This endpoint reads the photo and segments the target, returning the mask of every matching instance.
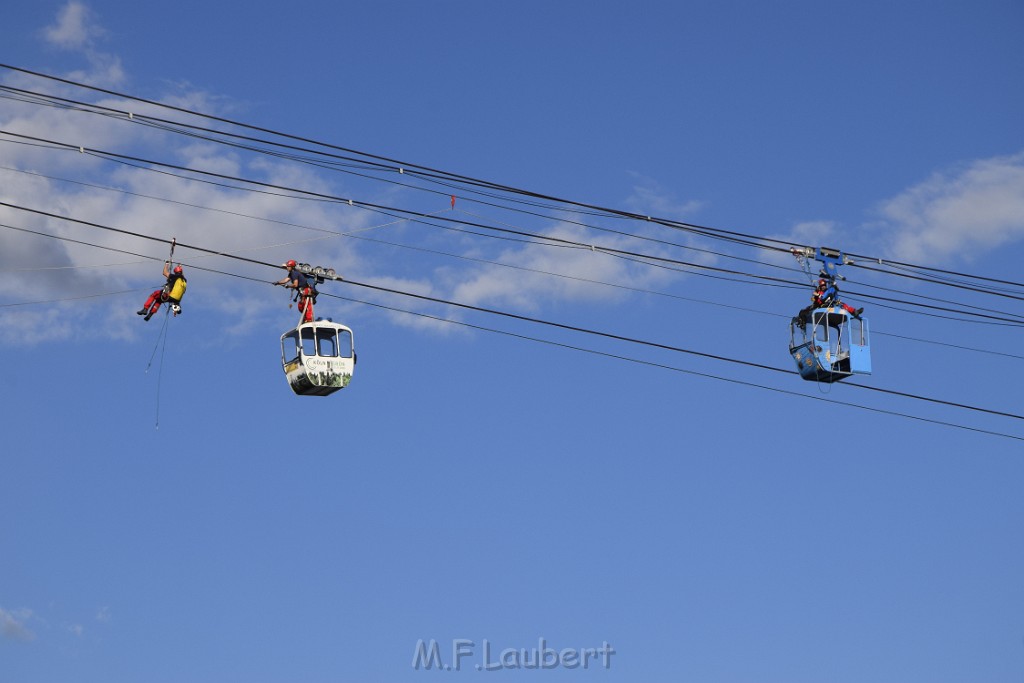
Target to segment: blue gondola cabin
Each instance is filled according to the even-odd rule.
[[[795,321],[791,323],[790,352],[798,367],[800,375],[804,380],[832,383],[846,378],[854,374],[871,374],[871,365],[868,323],[866,319],[856,318],[839,307],[813,309],[805,325],[800,325]]]

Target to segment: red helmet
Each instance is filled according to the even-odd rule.
[[[285,265],[289,268],[294,268],[297,264],[295,260],[288,260]]]
[[[182,274],[183,270],[181,266],[179,265],[173,269],[173,273],[178,275]]]
[[[819,279],[818,283],[819,287],[824,287],[827,285],[827,281],[824,279]]]

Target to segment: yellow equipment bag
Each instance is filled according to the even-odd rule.
[[[187,285],[187,283],[184,277],[177,277],[168,296],[171,301],[179,302],[185,292]]]

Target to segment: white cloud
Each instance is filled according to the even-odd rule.
[[[69,50],[80,50],[91,46],[96,39],[104,35],[105,31],[95,22],[90,9],[83,3],[72,0],[62,7],[59,11],[55,23],[45,28],[43,34],[48,43],[59,48]]]
[[[709,265],[715,263],[718,257],[702,251],[687,251],[686,247],[701,249],[702,242],[694,236],[681,231],[672,236],[661,226],[639,222],[614,221],[612,229],[619,232],[599,232],[578,224],[596,222],[592,216],[570,214],[540,233],[547,237],[594,246],[590,249],[568,246],[558,247],[527,245],[506,249],[491,260],[513,267],[494,265],[478,266],[469,272],[459,271],[450,286],[452,299],[470,304],[510,306],[519,310],[534,311],[547,304],[564,301],[617,303],[629,295],[628,290],[654,288],[680,276],[679,272],[653,266],[606,252],[601,249],[642,253]],[[679,200],[653,180],[634,173],[635,184],[625,202],[628,209],[635,213],[683,222],[702,207],[700,202]],[[630,235],[653,237],[685,247],[682,249],[657,242],[641,242]]]
[[[626,199],[626,207],[634,213],[649,216],[654,216],[682,221],[686,217],[694,214],[704,207],[704,203],[696,200],[679,200],[658,182],[641,174],[634,172],[630,174],[635,180],[631,195]]]
[[[599,222],[600,217],[565,214],[524,230],[596,245],[595,251],[533,246],[467,238],[461,253],[514,266],[456,262],[426,265],[418,258],[403,272],[390,254],[368,258],[364,252],[384,248],[298,228],[298,224],[327,230],[354,231],[393,219],[338,205],[235,190],[102,161],[88,155],[0,142],[4,165],[116,187],[132,193],[162,197],[162,201],[0,170],[0,199],[106,225],[278,263],[290,257],[335,268],[342,275],[465,303],[533,312],[549,304],[565,302],[619,303],[632,293],[587,281],[602,281],[639,289],[656,288],[685,275],[601,253],[600,248],[617,248],[713,264],[716,256],[583,228],[572,221]],[[937,175],[880,205],[888,252],[901,260],[940,259],[965,250],[990,249],[1024,235],[1024,156],[977,161],[951,173]],[[0,294],[7,303],[158,286],[166,246],[0,208],[0,222],[157,257],[157,262],[0,229]],[[338,178],[305,166],[175,136],[123,121],[9,101],[0,101],[0,128],[72,144],[173,161],[181,165],[331,194],[369,198],[340,191]],[[276,321],[293,320],[284,292],[198,270],[204,266],[270,281],[275,273],[181,248],[175,256],[185,262],[190,284],[184,308],[203,307],[218,314],[224,334],[241,341]],[[57,339],[83,333],[129,338],[144,330],[134,313],[146,294],[137,296],[110,300],[100,316],[84,314],[81,303],[0,310],[4,334],[29,326]],[[51,45],[83,54],[89,67],[69,77],[89,83],[116,83],[125,77],[118,57],[95,51],[105,32],[83,2],[69,2],[44,34]],[[686,221],[702,208],[701,202],[679,198],[651,179],[633,173],[633,185],[624,205],[635,213]],[[222,97],[176,82],[163,97],[165,102],[218,114],[239,106]],[[798,223],[782,238],[800,244],[841,246],[836,223],[819,220]],[[697,248],[704,246],[703,238],[637,222],[614,221],[609,226]],[[465,317],[465,311],[395,296],[368,295],[396,306],[451,317]],[[425,244],[438,233],[421,226],[391,226],[381,229],[389,239],[403,230]],[[397,324],[454,332],[452,326],[397,313],[391,319]],[[151,106],[104,97],[100,104],[137,113],[154,113]],[[401,205],[409,197],[403,189],[375,189],[385,204]],[[316,312],[334,316],[344,303],[322,299]],[[49,84],[54,94],[81,97],[75,89]],[[27,76],[15,77],[17,85],[36,90],[38,83]],[[449,234],[445,234],[442,251],[457,251]],[[125,263],[116,267],[90,268],[113,262]]]
[[[879,227],[884,233],[880,238],[889,257],[906,261],[943,262],[957,256],[967,259],[1024,237],[1024,152],[1013,155],[980,160],[965,164],[951,171],[935,174],[923,182],[882,203],[878,208],[882,221]]]
[[[179,179],[140,168],[109,163],[78,152],[57,151],[1,141],[0,201],[162,238],[279,263],[292,256],[326,265],[345,275],[360,263],[356,250],[342,239],[297,226],[342,231],[342,216],[346,228],[363,226],[369,218],[346,206],[229,189],[209,183]],[[0,238],[0,299],[4,304],[67,299],[105,292],[155,288],[162,282],[160,260],[166,257],[167,246],[25,211],[0,207]],[[178,142],[144,126],[10,101],[0,102],[0,129],[92,148],[129,151],[157,149],[165,160],[170,154],[182,165],[332,193],[332,187],[309,168],[228,153],[207,143]],[[144,291],[133,299],[109,299],[101,318],[90,314],[87,330],[82,307],[103,305],[104,299],[1,308],[3,341],[14,341],[25,324],[36,325],[48,339],[62,339],[77,334],[132,338],[142,329],[133,313],[145,297]],[[181,247],[174,256],[186,264],[190,285],[185,308],[198,304],[225,312],[225,326],[242,335],[262,304],[272,300],[273,307],[287,308],[267,291],[200,271],[199,267],[246,273],[269,282],[273,273]],[[83,15],[65,12],[54,31],[69,42]],[[152,108],[107,98],[102,104],[138,113]],[[215,99],[200,93],[178,92],[172,96],[178,102],[203,102]],[[158,259],[115,253],[66,240],[76,240]],[[70,88],[50,84],[49,89],[56,94],[70,94]],[[40,85],[23,75],[20,84],[37,89]],[[32,230],[60,237],[63,241],[23,232]],[[86,181],[88,185],[63,182],[60,178]],[[83,81],[97,80],[93,72]]]
[[[664,272],[634,263],[600,251],[598,247],[623,248],[626,238],[595,237],[574,226],[558,226],[543,234],[556,238],[594,243],[595,250],[538,246],[525,246],[504,251],[494,260],[516,267],[512,268],[495,265],[479,266],[468,273],[459,271],[452,285],[451,296],[454,300],[475,305],[501,305],[533,311],[545,304],[563,300],[594,301],[620,299],[624,291],[596,284],[600,282],[630,283],[634,286],[642,286],[656,278],[664,278]],[[553,277],[546,273],[557,273],[564,277]]]
[[[454,261],[426,263],[424,255],[405,259],[393,249],[297,227],[355,233],[375,225],[387,225],[372,234],[390,240],[404,234],[414,243],[456,253],[452,235],[344,205],[237,190],[101,160],[86,154],[0,142],[5,166],[121,189],[115,192],[0,169],[0,199],[99,224],[278,263],[290,258],[335,268],[345,278],[393,284],[398,289],[482,305],[508,305],[527,311],[558,301],[617,301],[629,295],[626,291],[585,281],[595,280],[644,289],[683,275],[593,251],[518,245],[467,237],[460,253],[507,263],[518,268]],[[399,187],[376,184],[365,194],[350,193],[339,178],[311,167],[166,133],[120,120],[11,101],[0,101],[0,128],[42,139],[168,161],[182,166],[396,206],[408,206],[411,193]],[[160,263],[166,246],[16,210],[0,209],[0,222],[148,256],[156,260],[0,229],[0,294],[4,302],[54,299],[127,289],[152,289],[160,284]],[[223,334],[241,340],[275,320],[292,319],[284,293],[247,282],[203,272],[200,266],[271,281],[274,272],[179,247],[175,258],[184,262],[190,285],[182,306],[188,311],[197,305],[218,313]],[[24,324],[41,325],[51,340],[82,334],[86,321],[82,306],[102,307],[101,315],[88,315],[88,333],[129,339],[144,330],[134,313],[146,294],[137,296],[35,307],[0,308],[8,334]],[[118,58],[95,50],[105,31],[85,4],[72,0],[43,34],[51,45],[83,54],[89,68],[68,77],[88,83],[115,82],[125,77]],[[628,236],[596,233],[569,222],[591,217],[567,215],[519,228],[606,247],[678,255],[677,248],[637,242]],[[683,220],[701,207],[696,201],[681,201],[649,179],[636,175],[628,206],[635,212]],[[175,105],[218,114],[239,106],[219,96],[176,82],[161,99]],[[463,317],[465,310],[372,293],[374,300],[448,317]],[[455,328],[422,318],[389,313],[395,323],[454,333]],[[151,106],[104,96],[98,104],[135,114],[154,113]],[[613,228],[665,236],[664,228],[613,220]],[[347,306],[339,301],[321,299],[316,313],[335,316]],[[82,98],[80,90],[50,82],[47,89],[57,95]],[[672,241],[695,246],[698,238],[681,233]],[[22,75],[19,85],[38,90],[39,82]],[[690,254],[688,260],[713,261],[709,254]]]
[[[26,642],[34,639],[35,635],[25,624],[32,616],[32,611],[26,608],[10,611],[0,608],[0,635],[6,638]]]
[[[786,234],[772,236],[778,239],[790,242],[795,246],[802,245],[813,245],[817,246],[828,245],[833,241],[837,234],[835,222],[822,220],[806,221],[798,223]]]
[[[108,164],[90,156],[7,144],[14,151],[5,164],[71,178],[84,177],[92,184],[120,188],[125,193],[69,184],[0,170],[15,182],[0,185],[0,196],[14,203],[136,232],[279,263],[290,257],[335,268],[342,276],[393,284],[399,289],[480,305],[511,305],[526,311],[554,301],[613,301],[626,295],[624,291],[584,281],[602,280],[635,287],[651,286],[680,275],[589,250],[520,246],[499,251],[505,243],[467,238],[465,252],[511,264],[519,269],[453,262],[427,270],[418,258],[411,273],[403,273],[389,255],[374,261],[361,256],[362,242],[324,235],[323,230],[358,233],[377,224],[389,240],[404,231],[418,239],[432,239],[439,232],[340,204],[300,200],[273,194],[238,191],[206,182],[184,180],[140,168]],[[168,138],[150,128],[33,106],[0,103],[0,128],[100,149],[154,149],[154,158],[167,159],[170,154],[183,166],[334,195],[345,194],[323,174],[308,167],[224,149],[207,142]],[[107,253],[88,246],[0,232],[0,239],[15,245],[0,255],[0,295],[27,300],[159,285],[160,262]],[[243,340],[257,325],[287,317],[285,297],[202,272],[199,267],[238,271],[269,281],[274,274],[179,247],[175,258],[184,261],[190,284],[184,308],[200,300],[207,309],[218,310],[227,336]],[[41,231],[163,259],[163,246],[12,210],[0,210],[0,222]],[[694,202],[679,202],[646,179],[639,180],[629,201],[639,211],[681,219],[698,207]],[[568,223],[581,217],[567,215],[565,223],[549,219],[546,234],[608,247],[657,250],[621,235],[601,234]],[[46,329],[51,338],[69,337],[80,321],[76,316],[57,315],[67,308],[59,306],[46,310],[7,311],[8,319],[53,322]],[[104,324],[92,328],[113,336],[132,337],[140,327],[132,314],[142,299],[109,310]],[[454,332],[453,326],[407,315],[388,314],[396,324]],[[448,317],[460,317],[465,311],[405,299],[397,305]],[[32,274],[35,297],[25,297],[24,279],[14,269],[24,265],[40,267],[63,266],[61,271],[40,270]],[[219,101],[203,93],[188,93],[175,86],[174,101],[186,103]],[[408,200],[397,187],[374,190],[396,206]],[[318,307],[317,314],[336,315],[340,302],[328,300]],[[104,105],[141,112],[137,106],[106,98]],[[637,222],[623,229],[652,232],[663,229]],[[92,270],[84,266],[115,261],[125,265]],[[445,233],[443,251],[453,251],[450,233]],[[692,237],[680,234],[677,243],[692,244]],[[539,271],[558,272],[566,277],[556,278]],[[708,255],[696,255],[693,260],[710,261]],[[162,202],[138,195],[162,197]]]
[[[403,327],[421,330],[426,330],[443,335],[456,334],[461,328],[427,316],[453,320],[462,319],[463,310],[437,303],[400,296],[394,294],[369,291],[365,296],[356,297],[398,310],[385,310],[386,316],[391,323]],[[406,292],[428,297],[444,299],[449,298],[444,292],[439,291],[430,280],[418,280],[388,276],[377,276],[371,279],[374,286]],[[423,315],[415,315],[401,311],[410,311]]]
[[[624,288],[655,289],[686,275],[601,253],[601,248],[623,249],[712,264],[716,256],[583,228],[572,221],[601,222],[598,216],[565,214],[522,229],[595,245],[595,250],[543,247],[466,237],[461,252],[516,267],[447,261],[442,265],[409,259],[406,272],[388,255],[369,258],[362,252],[382,248],[296,228],[297,224],[329,230],[354,231],[393,219],[344,206],[234,190],[102,161],[88,155],[0,143],[5,165],[116,187],[138,195],[77,186],[0,170],[0,198],[109,226],[279,263],[290,257],[332,267],[351,279],[393,284],[395,288],[477,305],[532,312],[565,301],[612,305],[634,295]],[[337,177],[300,165],[169,134],[132,123],[21,103],[0,102],[0,127],[48,139],[175,162],[180,165],[330,194],[370,198],[341,191]],[[125,289],[154,288],[160,284],[160,263],[80,245],[0,230],[0,294],[5,302],[57,298]],[[180,248],[175,257],[185,262],[190,287],[183,303],[187,315],[198,306],[217,314],[222,327],[209,337],[245,340],[251,335],[293,320],[284,291],[200,271],[203,266],[271,281],[273,272]],[[146,332],[134,313],[146,295],[110,299],[100,315],[83,315],[82,304],[61,304],[40,308],[0,309],[8,333],[30,323],[53,338],[66,338],[83,332],[127,339]],[[91,82],[124,78],[118,58],[94,51],[104,32],[84,4],[71,1],[45,33],[51,44],[84,53],[90,66],[79,80]],[[0,210],[0,221],[163,259],[166,246],[15,211]],[[702,208],[701,202],[677,197],[651,179],[635,174],[625,206],[636,213],[686,221]],[[178,82],[161,98],[177,105],[220,114],[237,104]],[[639,222],[610,220],[607,226],[698,248],[706,245],[702,238]],[[447,317],[466,318],[464,310],[393,296],[370,295],[374,300]],[[396,324],[455,333],[453,326],[398,313],[388,314]],[[380,229],[389,240],[404,229],[423,245],[440,233],[421,226],[391,226]],[[152,114],[151,106],[105,97],[100,103],[118,109]],[[792,234],[827,235],[834,226],[823,222],[797,225]],[[376,194],[399,206],[409,198],[405,190],[377,186]],[[338,318],[346,304],[322,297],[316,313]],[[51,84],[54,94],[81,97],[76,90]],[[37,270],[28,276],[14,269],[59,266],[64,270]],[[457,251],[450,234],[443,235],[442,251]],[[126,265],[100,268],[85,267],[113,261]],[[159,202],[137,194],[165,198]]]
[[[86,57],[90,65],[90,69],[75,71],[67,75],[70,79],[103,86],[114,86],[123,82],[125,74],[120,59],[113,55],[97,50],[95,46],[99,40],[107,36],[107,32],[98,22],[91,9],[84,3],[75,0],[71,0],[59,10],[54,24],[46,27],[42,30],[42,36],[49,45],[55,48],[80,54]]]
[[[860,227],[861,242],[870,241],[862,248],[894,260],[937,264],[957,259],[969,261],[989,251],[1014,241],[1024,239],[1024,152],[1013,155],[984,159],[962,164],[949,171],[935,173],[925,180],[878,204],[873,210],[879,219]],[[799,245],[847,247],[840,227],[832,221],[817,220],[798,223],[786,233],[771,236],[777,239]],[[793,263],[789,256],[767,254],[765,258],[779,264]]]

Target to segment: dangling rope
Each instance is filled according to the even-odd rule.
[[[157,403],[156,410],[155,429],[159,430],[160,408],[161,387],[162,377],[162,371],[164,364],[164,358],[166,347],[167,336],[166,332],[163,336],[163,343],[161,349],[161,359],[158,373],[157,388]],[[165,315],[165,328],[167,328],[166,323],[170,316],[168,311]]]
[[[170,318],[171,305],[169,302],[165,309],[164,319],[163,324],[145,371],[147,375],[156,355],[157,348],[160,348],[161,354],[158,371],[156,405],[156,410],[155,429],[159,430],[160,410],[160,404],[162,377],[167,338],[169,329],[168,322]],[[176,238],[172,237],[168,262],[168,268],[173,267],[173,256],[176,243]]]
[[[167,339],[168,325],[170,308],[165,309],[164,321],[145,371],[148,375],[151,366],[156,355],[157,349],[160,349],[161,355],[158,371],[157,387],[156,410],[156,419],[155,428],[159,430],[160,403],[162,372]]]

